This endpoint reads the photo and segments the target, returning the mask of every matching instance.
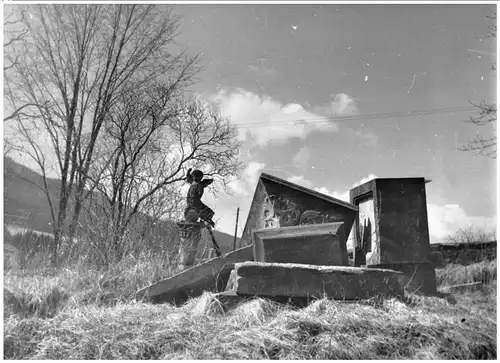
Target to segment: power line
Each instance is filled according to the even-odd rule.
[[[447,113],[472,111],[477,108],[473,106],[462,106],[460,107],[438,109],[432,109],[403,112],[384,113],[349,116],[335,116],[313,119],[315,118],[305,118],[282,121],[276,122],[278,121],[263,123],[256,123],[244,125],[245,124],[239,124],[233,125],[237,128],[253,128],[275,126],[280,126],[290,124],[306,125],[307,124],[319,124],[335,122],[353,121],[386,118],[401,117],[420,116]]]

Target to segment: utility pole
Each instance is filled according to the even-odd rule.
[[[233,248],[233,252],[236,248],[237,232],[238,223],[239,215],[239,208],[238,206],[237,211],[236,220],[234,236]]]

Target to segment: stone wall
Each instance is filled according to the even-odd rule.
[[[440,244],[430,244],[431,251],[429,260],[437,267],[442,267],[448,264],[457,264],[466,265],[471,264],[485,260],[493,260],[497,258],[497,241],[490,241],[492,242],[478,243]],[[348,250],[349,265],[354,265],[353,258],[353,249]]]
[[[435,265],[437,267],[441,267],[448,264],[457,264],[466,265],[471,264],[485,260],[493,260],[497,258],[497,241],[490,241],[492,242],[478,243],[443,244],[431,244],[431,260]]]

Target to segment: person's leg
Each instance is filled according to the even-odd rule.
[[[215,224],[212,219],[213,219],[214,214],[215,214],[213,210],[204,204],[200,202],[199,217],[203,220],[208,223],[213,227],[215,226]]]
[[[187,207],[185,213],[185,217],[188,217],[189,212],[190,222],[197,222],[199,217],[200,219],[201,217],[200,212],[203,207],[203,205],[199,199],[192,198],[188,198],[187,203]]]

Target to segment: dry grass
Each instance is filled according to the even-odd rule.
[[[481,282],[488,285],[491,281],[496,281],[497,275],[497,259],[488,262],[487,260],[469,265],[461,265],[451,264],[441,269],[436,269],[436,278],[438,286],[443,286],[456,285],[477,282]]]
[[[4,276],[11,293],[6,299],[21,300],[17,313],[13,303],[6,304],[4,319],[4,358],[9,359],[496,359],[496,262],[482,266],[468,266],[468,271],[483,271],[490,267],[488,288],[446,297],[432,297],[410,296],[403,302],[394,299],[347,303],[323,299],[314,302],[306,308],[299,309],[261,299],[252,299],[227,312],[213,294],[207,293],[177,309],[168,304],[158,305],[132,302],[125,293],[115,302],[84,299],[76,294],[77,286],[96,295],[98,285],[102,293],[117,291],[111,281],[117,281],[117,286],[132,288],[136,285],[153,279],[146,267],[132,269],[132,263],[113,272],[103,278],[106,283],[93,281],[101,277],[93,272],[62,271],[57,275],[42,277]],[[452,274],[460,268],[454,266],[437,271],[438,280],[450,285],[465,280]],[[50,301],[57,301],[51,313],[42,314],[35,306],[32,313],[27,312],[28,296],[35,297],[50,308]],[[468,283],[470,274],[463,274]]]
[[[160,255],[145,255],[138,259],[129,256],[107,270],[101,271],[86,266],[82,264],[58,269],[41,269],[28,271],[22,270],[11,270],[4,274],[4,313],[20,315],[26,317],[34,315],[42,318],[51,317],[63,309],[78,307],[84,305],[93,304],[99,306],[107,306],[122,302],[127,302],[131,300],[137,290],[172,275],[177,269],[165,263],[168,256]]]

